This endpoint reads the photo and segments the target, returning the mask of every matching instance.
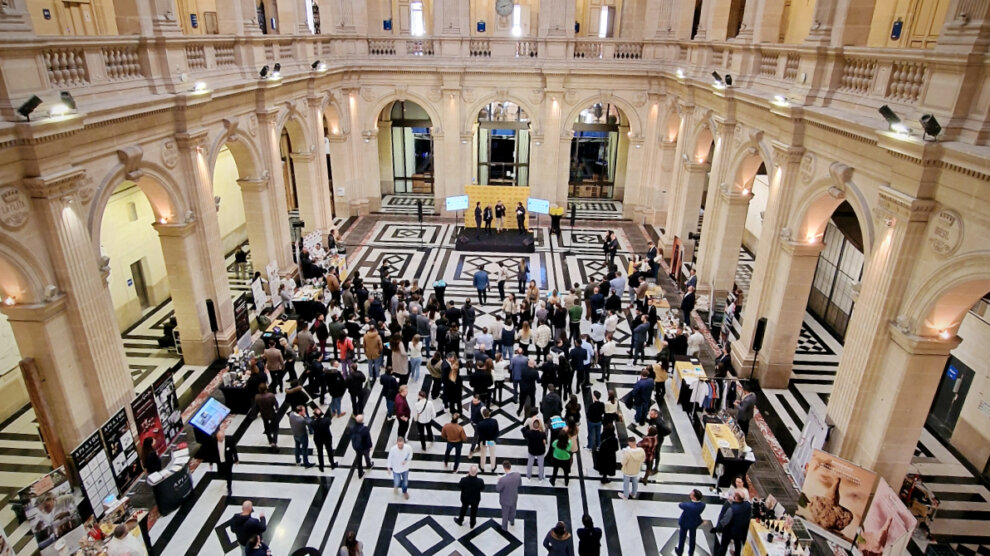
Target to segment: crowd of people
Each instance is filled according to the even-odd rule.
[[[665,383],[672,361],[696,355],[706,346],[702,331],[691,327],[695,284],[689,283],[681,304],[682,322],[665,336],[658,333],[658,299],[651,296],[650,283],[658,279],[662,254],[651,242],[645,256],[633,256],[627,270],[614,264],[619,241],[612,231],[603,239],[606,272],[585,284],[575,283],[570,289],[543,291],[530,272],[527,258],[506,267],[505,263],[475,270],[471,279],[480,304],[491,306],[497,291],[499,309],[486,325],[478,326],[479,311],[472,298],[446,299],[446,284],[438,281],[430,294],[415,280],[399,279],[387,262],[378,267],[378,281],[366,280],[355,270],[343,280],[333,266],[319,280],[328,295],[326,313],[299,323],[295,339],[280,338],[256,347],[248,387],[256,389],[254,413],[261,417],[270,449],[277,452],[280,406],[274,394],[280,390],[293,439],[296,464],[309,468],[310,439],[315,447],[319,469],[336,468],[331,427],[334,419],[345,418],[343,398],[349,396],[351,420],[346,428],[359,479],[376,466],[370,455],[374,446],[366,413],[373,387],[379,384],[387,421],[396,427],[395,441],[387,451],[385,470],[392,475],[395,494],[407,499],[416,442],[424,453],[438,440],[444,443],[443,466],[458,474],[463,458],[470,465],[459,483],[461,507],[456,524],[474,527],[487,472],[496,475],[503,529],[514,526],[522,473],[499,455],[500,427],[493,414],[510,406],[525,421],[520,433],[527,447],[526,479],[567,487],[581,447],[589,451],[602,484],[622,475],[621,499],[637,499],[640,483],[658,482],[662,447],[673,428],[664,418]],[[621,399],[609,385],[617,356],[626,348],[640,377]],[[687,535],[691,555],[703,502],[697,489],[682,505],[680,555]],[[602,531],[586,515],[577,534],[580,554],[598,554]],[[547,534],[542,545],[552,554],[572,554],[569,526],[562,521]],[[249,555],[260,537],[256,518],[237,538]],[[733,508],[729,520],[717,524],[731,540],[742,509]],[[628,343],[619,344],[617,330],[623,320],[631,332]],[[632,410],[637,433],[628,428],[620,403]],[[491,214],[478,208],[476,216],[490,223]],[[514,272],[518,291],[506,291]],[[723,351],[720,364],[732,366]]]

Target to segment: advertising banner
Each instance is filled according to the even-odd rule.
[[[160,376],[153,384],[154,396],[164,435],[167,444],[172,442],[181,431],[183,426],[172,372],[170,371]]]
[[[282,301],[279,293],[281,286],[281,279],[277,262],[273,261],[266,266],[266,273],[268,281],[268,290],[271,296],[273,305],[274,307],[278,307]],[[317,239],[319,239],[319,234],[317,231]]]
[[[122,408],[100,428],[107,456],[110,462],[114,478],[119,491],[123,490],[140,475],[141,469],[136,448],[125,410]]]
[[[789,460],[787,469],[798,488],[802,487],[805,479],[806,467],[814,451],[823,449],[828,430],[824,417],[817,408],[812,407],[809,411],[801,436]]]
[[[158,454],[163,454],[167,445],[166,439],[154,397],[154,388],[150,387],[137,395],[131,403],[133,417],[134,417],[138,435],[138,445],[143,446],[146,438],[152,438],[154,448]]]
[[[95,515],[99,518],[103,516],[103,500],[111,495],[116,496],[119,491],[99,432],[94,432],[91,436],[82,442],[76,449],[71,452],[71,457],[79,474],[81,485]]]
[[[64,467],[59,467],[36,481],[18,493],[19,500],[24,507],[24,511],[39,548],[43,549],[51,545],[81,524],[81,520]]]
[[[247,345],[250,345],[250,318],[248,301],[246,295],[242,294],[233,300],[233,303],[237,344],[240,349],[247,349],[242,346],[243,339],[247,336]]]
[[[806,477],[799,497],[796,515],[805,519],[811,529],[851,545],[858,529],[863,520],[876,477],[874,472],[820,450],[814,450],[806,469]]]
[[[881,477],[876,491],[853,548],[853,553],[858,556],[894,556],[908,553],[907,546],[911,539],[913,531],[917,524],[917,519],[899,498],[897,494],[884,479]]]
[[[269,301],[262,282],[261,278],[257,278],[251,284],[251,290],[255,306],[259,311],[267,306]]]

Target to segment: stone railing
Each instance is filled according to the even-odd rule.
[[[75,97],[141,89],[153,94],[189,90],[178,83],[179,73],[189,73],[218,87],[216,81],[245,79],[266,64],[281,63],[283,79],[310,72],[314,60],[321,60],[332,70],[394,63],[390,58],[418,59],[427,58],[455,63],[481,57],[496,60],[512,59],[519,72],[569,64],[577,68],[671,77],[681,69],[687,81],[710,87],[712,70],[732,75],[735,94],[785,95],[794,103],[870,112],[882,103],[913,111],[906,116],[914,118],[922,112],[934,112],[940,120],[973,119],[972,129],[990,128],[978,99],[955,86],[948,92],[957,98],[946,100],[946,90],[928,92],[935,72],[949,66],[980,81],[987,79],[990,59],[974,75],[964,56],[949,56],[931,50],[881,49],[855,47],[827,48],[793,45],[664,40],[635,41],[591,38],[522,38],[310,36],[266,36],[256,37],[210,36],[180,37],[151,41],[137,37],[38,38],[32,41],[5,40],[0,35],[0,77],[9,99],[0,99],[0,111],[7,120],[18,120],[13,109],[33,94],[70,90]],[[44,67],[35,77],[2,70],[6,67],[23,68],[33,63]],[[257,68],[242,68],[243,60],[253,60]]]

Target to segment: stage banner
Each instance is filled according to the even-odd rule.
[[[99,432],[95,432],[85,440],[71,453],[71,457],[78,472],[83,490],[96,517],[101,518],[104,512],[103,500],[109,496],[119,494],[115,479],[100,436]]]
[[[802,487],[805,479],[806,467],[814,451],[823,449],[828,431],[825,419],[818,408],[812,407],[808,412],[806,421],[800,438],[789,460],[787,469],[798,488]]]
[[[908,553],[907,547],[911,539],[913,531],[917,524],[917,520],[886,481],[881,477],[860,531],[856,538],[853,554],[859,556],[894,556]]]
[[[810,528],[829,538],[846,543],[846,548],[849,548],[863,519],[876,478],[876,473],[820,450],[815,450],[807,466],[806,477],[798,501],[798,508],[796,514],[806,520]]]
[[[100,431],[102,435],[107,455],[110,461],[114,477],[119,490],[123,490],[140,475],[141,469],[137,452],[133,437],[125,410],[122,408],[101,426]]]
[[[53,544],[60,538],[79,526],[82,522],[64,467],[59,467],[39,479],[18,493],[18,497],[40,550]]]
[[[522,203],[523,207],[526,207],[530,194],[530,186],[493,186],[471,185],[465,187],[465,192],[469,198],[469,205],[464,214],[465,227],[472,228],[476,227],[474,212],[476,203],[480,202],[482,210],[488,205],[492,206],[493,214],[497,202],[501,200],[506,209],[505,222],[505,228],[514,230],[518,228],[516,221],[515,211],[518,203]],[[497,221],[493,220],[492,228],[497,228]],[[527,210],[527,222],[530,215]]]
[[[167,442],[155,400],[153,387],[150,387],[138,394],[131,404],[138,435],[138,445],[143,446],[145,438],[152,438],[154,448],[158,454],[163,454],[167,446]]]

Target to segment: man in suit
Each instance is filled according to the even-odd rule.
[[[692,268],[689,272],[690,275],[685,284],[685,288],[697,288],[697,282],[696,269]]]
[[[641,425],[645,424],[645,420],[649,406],[652,400],[652,394],[655,383],[650,371],[645,369],[640,372],[640,377],[629,394],[630,400],[634,405],[635,409],[635,421]]]
[[[459,526],[463,525],[465,515],[470,507],[470,527],[475,528],[478,508],[481,500],[481,494],[484,490],[485,486],[483,480],[477,476],[478,472],[478,467],[472,464],[468,474],[459,481],[461,506],[458,518],[453,519]]]
[[[491,205],[487,205],[483,212],[483,217],[485,225],[485,230],[488,236],[492,234],[492,229],[493,211]]]
[[[333,439],[331,431],[332,416],[325,414],[321,409],[317,408],[313,412],[313,419],[312,424],[313,434],[313,438],[318,459],[318,466],[320,471],[324,472],[324,450],[328,456],[331,469],[337,468],[337,464],[334,457],[333,446]]]
[[[227,440],[223,432],[219,430],[216,434],[217,446],[217,453],[219,457],[217,464],[217,468],[220,475],[226,482],[228,496],[232,496],[232,473],[233,465],[239,461],[236,443],[231,440]]]
[[[479,239],[482,227],[483,212],[481,207],[480,202],[477,202],[474,211],[474,215],[476,226],[476,239]]]
[[[689,500],[678,505],[682,512],[678,520],[679,532],[679,540],[677,545],[674,550],[677,556],[682,556],[686,537],[689,539],[688,552],[688,556],[693,556],[695,550],[696,540],[696,529],[702,524],[702,519],[701,515],[705,508],[705,504],[702,501],[702,493],[698,490],[694,488],[689,495]]]
[[[657,260],[658,251],[654,243],[652,241],[648,243],[648,250],[646,254],[646,259],[650,266],[651,270],[651,275],[655,280],[658,276],[659,264]]]
[[[517,472],[511,471],[511,463],[507,459],[503,461],[504,474],[498,481],[496,485],[496,490],[499,494],[499,499],[502,520],[501,527],[504,531],[509,526],[514,526],[519,490],[521,483],[521,475]]]
[[[355,459],[359,478],[363,478],[364,472],[363,462],[370,469],[374,466],[370,456],[370,452],[373,446],[369,428],[363,423],[364,419],[362,413],[355,416],[355,423],[351,428],[351,443],[356,453]]]
[[[632,340],[631,338],[633,356],[632,365],[636,365],[638,360],[645,361],[645,347],[648,340],[650,327],[647,315],[641,314],[637,320],[630,319],[630,326],[632,330]]]
[[[748,436],[749,425],[752,418],[753,418],[756,401],[756,394],[749,390],[749,386],[743,386],[743,396],[741,400],[734,402],[738,409],[736,418],[743,433]]]
[[[742,492],[737,491],[733,494],[732,503],[723,507],[718,521],[716,530],[722,534],[721,540],[714,556],[726,556],[728,549],[728,545],[730,541],[735,545],[735,554],[742,554],[742,547],[748,535],[751,516],[751,504],[746,501]]]
[[[685,323],[690,323],[690,316],[695,306],[696,301],[695,294],[695,288],[691,286],[687,288],[687,292],[682,299],[681,306],[683,321]]]
[[[526,233],[526,228],[525,224],[526,218],[526,210],[521,202],[518,202],[515,210],[517,222],[518,229],[520,234]]]

